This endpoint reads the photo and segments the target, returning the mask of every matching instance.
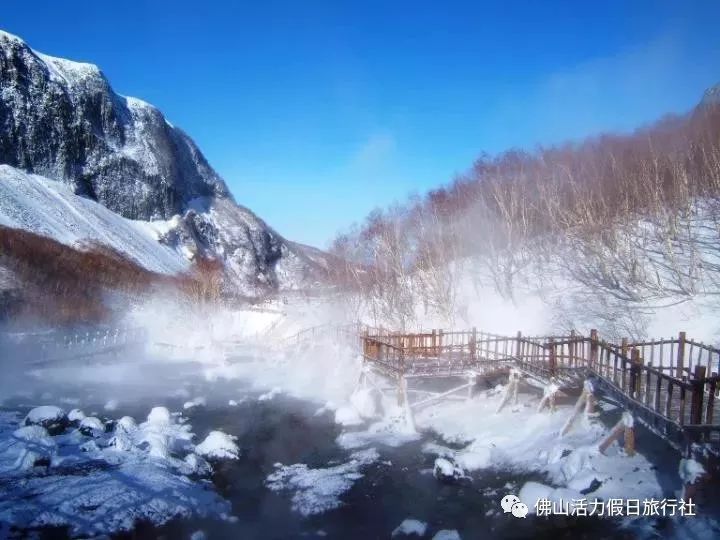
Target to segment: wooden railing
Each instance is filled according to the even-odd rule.
[[[89,356],[147,342],[147,331],[143,328],[117,327],[89,331],[10,334],[0,334],[0,341],[12,356],[27,362],[45,362],[67,358]]]
[[[646,421],[662,432],[693,432],[697,435],[719,432],[717,404],[719,395],[717,368],[720,350],[687,338],[680,332],[678,339],[637,342],[622,341],[620,345],[601,340],[594,329],[588,336],[573,334],[562,336],[524,336],[519,332],[513,337],[494,335],[475,330],[444,332],[440,330],[414,334],[404,334],[366,329],[362,337],[364,359],[379,365],[396,376],[411,375],[421,366],[437,366],[436,373],[440,375],[481,368],[496,363],[518,366],[526,372],[545,379],[555,378],[561,382],[577,381],[577,373],[596,378],[601,386],[621,401],[635,409]],[[455,365],[457,370],[442,369]]]

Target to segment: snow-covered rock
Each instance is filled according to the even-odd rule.
[[[168,459],[174,454],[185,450],[191,447],[192,434],[189,426],[176,423],[168,408],[159,406],[152,408],[145,422],[140,425],[134,437],[139,447],[148,452],[150,456],[161,459]]]
[[[99,418],[95,417],[86,417],[81,420],[79,427],[79,430],[83,435],[91,437],[99,437],[105,433],[105,425]]]
[[[137,425],[135,421],[132,417],[128,416],[124,416],[116,422],[115,431],[122,430],[129,433],[137,429]]]
[[[63,409],[56,406],[42,406],[32,409],[26,416],[24,422],[25,426],[37,425],[46,428],[51,435],[62,433],[68,425],[68,419]]]
[[[679,466],[679,475],[684,485],[685,484],[693,484],[706,473],[705,469],[701,463],[694,459],[681,459]]]
[[[69,422],[77,426],[85,417],[85,413],[81,410],[76,408],[71,410],[68,414],[68,418]]]
[[[239,455],[239,449],[235,441],[237,437],[215,430],[217,431],[211,431],[208,435],[200,444],[196,446],[195,451],[198,455],[212,459],[237,459]]]
[[[345,463],[325,468],[311,469],[305,464],[296,464],[288,466],[276,464],[277,470],[268,476],[266,484],[272,491],[293,491],[292,504],[292,509],[306,516],[315,515],[339,507],[341,503],[340,496],[351,488],[355,481],[362,477],[361,469],[380,458],[378,452],[374,449],[366,449],[352,454],[350,460]]]
[[[465,477],[465,472],[461,467],[454,463],[449,459],[440,457],[436,459],[434,464],[433,471],[434,476],[439,480],[444,481],[455,481]]]
[[[107,444],[108,447],[120,452],[126,452],[131,451],[134,447],[134,440],[131,434],[123,430],[116,430],[115,432],[109,440]]]
[[[407,536],[414,535],[422,537],[424,536],[427,529],[427,524],[418,520],[409,518],[404,520],[399,526],[394,529],[391,535],[393,537],[403,535]]]
[[[39,425],[30,425],[19,428],[13,432],[9,448],[6,450],[15,456],[14,468],[21,470],[27,470],[39,464],[49,464],[52,457],[56,449],[56,444],[47,429]]]
[[[114,433],[95,439],[87,439],[73,432],[53,438],[44,427],[37,425],[16,427],[24,418],[19,414],[0,411],[0,521],[24,531],[47,526],[67,527],[68,537],[105,537],[132,530],[139,521],[160,525],[172,519],[210,516],[231,521],[229,504],[218,495],[207,481],[200,479],[210,474],[210,467],[204,459],[193,454],[191,440],[193,436],[189,425],[176,423],[172,414],[157,411],[149,416],[156,422],[145,422],[139,426],[127,416],[115,422]],[[164,436],[166,456],[151,455],[144,443],[148,434]],[[32,469],[39,466],[48,467],[41,471]],[[0,526],[0,537],[7,527]]]
[[[162,425],[168,425],[172,422],[172,418],[169,410],[165,407],[160,406],[152,408],[147,418],[147,424]]]

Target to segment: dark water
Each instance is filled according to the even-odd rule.
[[[483,471],[473,474],[471,479],[451,484],[439,482],[430,473],[435,456],[421,452],[422,445],[430,441],[443,443],[434,433],[425,433],[420,440],[395,448],[373,445],[380,454],[380,459],[360,470],[363,475],[341,498],[342,506],[319,515],[305,517],[291,509],[292,492],[273,492],[265,486],[266,477],[276,470],[274,463],[305,463],[311,468],[326,467],[331,463],[346,462],[351,452],[338,446],[335,441],[341,430],[329,415],[315,415],[319,405],[282,396],[268,401],[256,401],[256,393],[236,407],[226,405],[229,398],[238,399],[249,392],[236,383],[217,382],[185,386],[189,395],[212,396],[207,405],[184,411],[199,441],[211,430],[218,429],[238,437],[241,459],[219,463],[212,478],[217,490],[232,504],[232,513],[239,519],[233,523],[219,519],[180,519],[160,527],[139,523],[133,533],[123,534],[118,538],[189,538],[194,531],[202,530],[209,539],[304,539],[308,538],[357,539],[386,539],[405,518],[413,518],[428,523],[426,538],[431,538],[439,529],[457,529],[463,539],[500,538],[557,538],[561,539],[636,538],[638,533],[620,529],[613,521],[588,518],[529,518],[522,520],[502,513],[498,502],[505,493],[516,493],[527,480],[546,481],[541,475],[517,471]],[[152,406],[165,405],[171,410],[181,410],[187,396],[136,400],[130,404],[122,404],[110,414],[116,418],[128,414],[141,421]],[[92,401],[86,388],[78,397],[85,412],[102,411],[103,401]],[[64,537],[63,530],[41,531],[43,537]],[[657,529],[658,536],[665,536],[667,531]]]

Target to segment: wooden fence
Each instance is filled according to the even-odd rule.
[[[463,375],[472,370],[478,372],[503,365],[518,367],[528,374],[545,381],[554,379],[567,388],[580,385],[583,378],[591,377],[609,394],[633,411],[652,428],[667,436],[692,434],[694,440],[720,436],[719,413],[718,363],[720,350],[687,338],[683,331],[677,338],[632,342],[624,339],[619,345],[601,340],[594,329],[589,336],[572,334],[565,336],[523,336],[519,331],[515,337],[501,336],[472,330],[445,332],[441,330],[414,334],[404,334],[366,329],[361,337],[363,358],[394,377]]]

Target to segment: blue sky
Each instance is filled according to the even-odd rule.
[[[118,92],[150,101],[196,140],[214,167],[226,179],[238,201],[252,209],[288,238],[324,247],[336,232],[363,218],[368,211],[449,181],[483,152],[495,153],[511,147],[530,148],[605,131],[628,131],[670,112],[685,112],[697,102],[705,88],[720,82],[720,1],[607,0],[602,2],[517,1],[491,2],[379,2],[303,1],[223,2],[213,1],[35,2],[3,0],[0,28],[19,35],[40,52],[99,64]]]

